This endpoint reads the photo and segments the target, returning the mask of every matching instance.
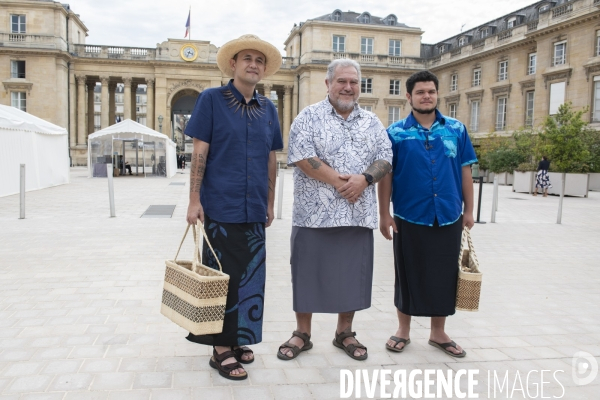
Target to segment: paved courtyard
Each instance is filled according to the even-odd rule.
[[[393,299],[393,261],[391,245],[375,232],[375,270],[372,307],[356,314],[354,327],[360,341],[369,348],[369,358],[363,362],[353,361],[331,343],[337,318],[333,315],[315,315],[312,335],[315,348],[289,363],[276,359],[277,348],[294,330],[289,262],[289,236],[291,228],[292,171],[285,171],[282,217],[267,230],[267,276],[264,342],[253,347],[257,360],[247,367],[249,379],[238,383],[226,380],[208,366],[210,348],[186,342],[186,333],[159,313],[165,259],[173,257],[184,230],[189,186],[187,170],[170,179],[125,177],[115,178],[116,218],[109,218],[107,179],[89,179],[84,168],[71,169],[71,184],[27,193],[26,220],[19,220],[19,195],[0,197],[0,399],[130,399],[207,399],[327,399],[340,397],[340,370],[453,370],[479,370],[475,391],[482,398],[534,398],[551,397],[570,399],[600,399],[600,375],[587,386],[576,385],[572,374],[573,356],[581,351],[593,357],[577,365],[583,378],[600,358],[600,192],[591,192],[588,198],[565,198],[562,225],[555,224],[559,198],[512,193],[511,187],[500,186],[497,224],[490,223],[492,185],[484,184],[481,218],[489,223],[475,226],[473,237],[484,278],[480,312],[474,313],[459,312],[448,321],[448,333],[469,353],[465,359],[455,359],[428,345],[428,318],[414,318],[411,343],[403,353],[389,353],[383,345],[397,327]],[[150,205],[176,205],[172,218],[139,218]],[[493,377],[508,377],[502,394]],[[184,249],[184,258],[191,258],[191,239]],[[379,384],[373,397],[380,398]]]

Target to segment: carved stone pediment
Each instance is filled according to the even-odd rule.
[[[377,105],[379,99],[378,98],[370,97],[360,97],[358,101],[359,104],[362,105],[370,105],[374,107]]]
[[[492,95],[493,98],[506,95],[508,97],[510,97],[511,87],[512,89],[512,84],[506,84],[504,85],[498,86],[490,88]]]
[[[600,56],[593,58],[592,61],[585,64],[582,66],[585,68],[586,74],[586,79],[589,83],[589,77],[597,72],[600,72]]]
[[[405,106],[407,102],[407,100],[405,99],[397,98],[384,98],[384,105],[387,107],[391,106],[402,107],[403,110]]]
[[[474,100],[480,100],[483,98],[484,90],[482,89],[480,90],[473,91],[467,92],[465,93],[467,97],[467,100],[471,101]]]
[[[519,84],[521,89],[522,95],[529,89],[531,89],[535,88],[535,79],[528,79],[530,80],[520,81]]]
[[[21,78],[12,78],[2,82],[4,87],[7,94],[10,90],[15,91],[26,91],[29,96],[33,83]]]
[[[193,82],[194,81],[187,79],[189,80],[185,80],[174,83],[170,86],[168,93],[168,97],[169,96],[180,89],[185,87],[186,88],[192,88],[196,89],[200,92],[202,92],[205,88],[202,84]]]
[[[454,103],[458,104],[460,99],[461,94],[456,95],[444,96],[445,104],[447,105],[453,103]]]
[[[572,74],[572,68],[568,67],[566,68],[554,69],[542,74],[544,78],[545,87],[548,88],[548,82],[560,80],[565,80],[568,86],[569,84],[570,78]]]

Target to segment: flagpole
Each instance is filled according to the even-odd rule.
[[[189,11],[190,24],[189,29],[189,39],[191,42],[191,6],[190,4]]]

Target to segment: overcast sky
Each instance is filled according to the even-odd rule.
[[[259,0],[212,0],[197,2],[180,0],[67,0],[74,12],[79,14],[89,30],[86,43],[90,44],[156,48],[156,44],[171,38],[183,38],[185,34],[185,25],[191,5],[191,39],[196,40],[207,40],[219,47],[228,41],[247,33],[253,33],[273,44],[283,52],[285,41],[294,24],[328,14],[336,9],[359,12],[368,11],[374,16],[383,17],[394,13],[400,22],[412,27],[418,27],[425,31],[423,38],[423,43],[435,43],[459,33],[462,27],[469,29],[536,2],[531,0],[392,0],[388,1],[376,0]]]

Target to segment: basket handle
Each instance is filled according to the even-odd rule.
[[[202,235],[209,247],[214,256],[217,263],[219,267],[220,272],[223,272],[221,264],[214,250],[211,245],[202,223],[198,220],[195,228],[199,228],[202,233]],[[194,255],[193,266],[194,271],[197,272],[197,267],[200,262],[200,244],[199,242],[200,236],[196,234],[196,230],[194,229],[195,245]]]
[[[189,231],[190,226],[193,226],[194,243],[195,243],[193,263],[193,268],[194,272],[197,272],[197,265],[200,264],[200,253],[199,238],[196,232],[196,226],[200,227],[204,237],[219,266],[220,271],[222,272],[222,267],[220,262],[214,250],[211,245],[207,235],[201,222],[200,223],[199,219],[197,225],[188,224],[185,231],[176,254],[173,261],[176,261],[182,246]]]
[[[461,242],[461,246],[459,254],[459,263],[463,256],[463,253],[465,249],[465,240],[466,238],[467,247],[471,256],[478,262],[472,241],[469,228],[465,226],[462,233]]]

